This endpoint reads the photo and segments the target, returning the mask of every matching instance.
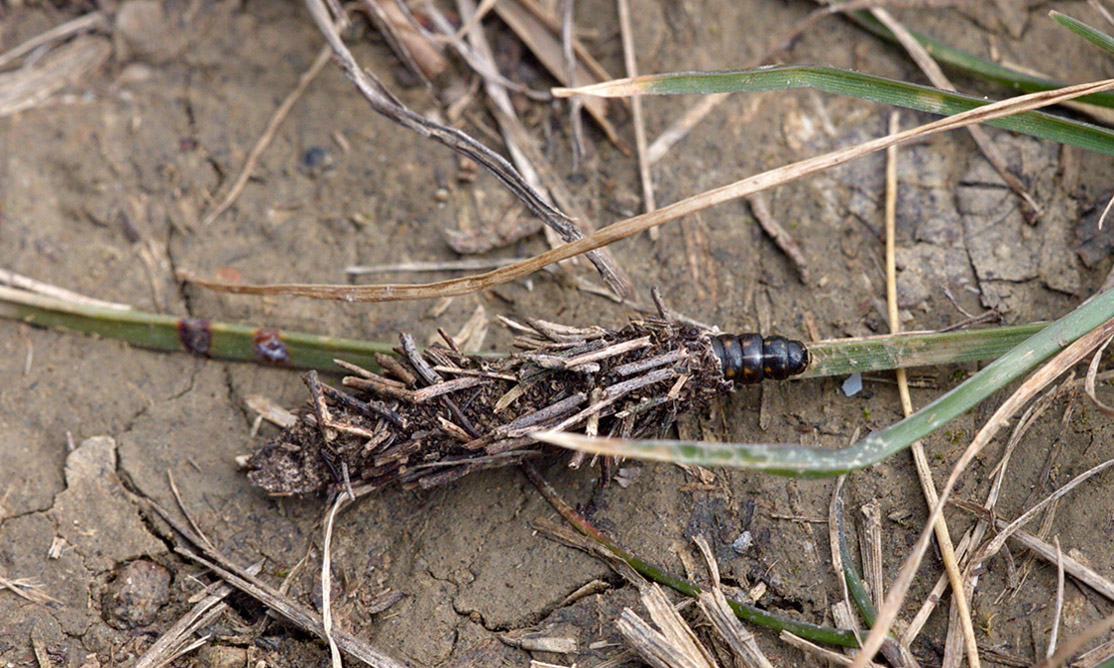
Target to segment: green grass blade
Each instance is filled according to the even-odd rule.
[[[527,462],[522,464],[522,469],[535,485],[541,494],[565,520],[579,532],[597,543],[648,580],[667,586],[682,594],[695,598],[702,594],[702,589],[689,581],[641,559],[617,543],[590,523],[566,502],[542,476],[532,464]],[[812,641],[851,647],[859,647],[859,640],[854,632],[829,628],[776,615],[752,605],[728,599],[728,605],[739,619],[776,631],[785,630]]]
[[[202,322],[207,323],[210,341],[207,357],[228,360],[267,363],[267,359],[260,354],[255,339],[260,332],[260,328],[227,323],[204,321],[189,323],[175,316],[86,305],[0,287],[0,317],[17,320],[35,325],[93,334],[145,348],[170,352],[186,351],[179,328],[201,326]],[[287,361],[270,364],[298,368],[334,369],[333,359],[338,357],[371,370],[378,369],[374,354],[392,352],[391,344],[330,337],[291,331],[275,332],[285,347]]]
[[[1047,322],[1031,324],[941,333],[923,332],[850,339],[830,340],[807,344],[814,361],[800,378],[846,375],[857,372],[870,372],[890,369],[963,363],[997,358],[1047,326]]]
[[[843,505],[842,498],[836,501],[838,507],[836,514],[836,532],[841,564],[845,583],[850,597],[855,604],[868,629],[873,627],[877,618],[877,610],[873,604],[865,584],[855,568],[848,545],[844,528],[842,511]]]
[[[662,440],[595,439],[563,433],[543,433],[531,435],[539,440],[579,450],[606,455],[709,466],[722,466],[762,470],[783,475],[813,477],[841,474],[869,466],[909,447],[913,442],[930,434],[973,407],[996,391],[1019,378],[1085,334],[1114,317],[1114,289],[1102,293],[1024,341],[960,385],[907,418],[883,430],[871,434],[848,448],[833,450],[793,445],[744,444]]]
[[[808,344],[814,361],[801,378],[847,375],[856,372],[870,372],[905,367],[928,366],[995,359],[1047,325],[1034,324],[945,333],[919,332],[851,339],[829,340]],[[24,321],[32,324],[94,334],[100,337],[124,341],[140,347],[170,352],[186,352],[180,336],[181,319],[173,316],[92,306],[0,287],[0,317]],[[376,367],[374,353],[391,353],[392,344],[359,341],[295,332],[280,332],[290,358],[289,367],[328,369],[336,356],[370,369]],[[220,322],[209,322],[212,339],[209,356],[229,360],[262,362],[255,348],[257,328]]]
[[[728,604],[734,614],[741,620],[775,631],[787,631],[815,642],[822,642],[847,647],[859,647],[859,640],[852,631],[834,629],[792,619],[774,614],[750,604],[728,599]],[[704,591],[698,586],[682,578],[641,559],[610,541],[604,534],[587,534],[648,580],[667,586],[682,594],[695,598]]]
[[[571,90],[576,93],[618,96],[637,94],[704,94],[782,90],[804,87],[945,116],[950,116],[990,104],[989,100],[829,66],[780,66],[741,71],[676,73],[641,76],[631,80],[619,80]],[[987,121],[991,125],[1008,130],[1055,141],[1114,156],[1114,131],[1087,123],[1035,111],[1028,111]],[[567,90],[554,90],[564,95]]]
[[[938,63],[973,76],[1004,85],[1015,90],[1028,93],[1055,89],[1065,86],[1062,82],[1034,76],[1008,68],[952,47],[919,33],[911,31],[913,36]],[[847,17],[864,29],[881,38],[897,44],[897,39],[888,28],[866,11],[847,12]],[[1114,109],[1114,93],[1102,92],[1081,97],[1077,101]],[[1052,12],[1054,20],[1057,12]]]
[[[1053,10],[1048,14],[1056,21],[1071,31],[1098,46],[1109,53],[1114,54],[1114,40],[1111,36],[1069,16]],[[1083,101],[1082,97],[1079,101]]]

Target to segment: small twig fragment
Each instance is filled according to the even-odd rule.
[[[802,283],[807,285],[809,281],[809,272],[808,263],[797,243],[780,224],[770,212],[762,194],[756,193],[747,198],[752,212],[762,228],[794,266]]]
[[[402,12],[393,0],[362,0],[361,5],[365,10],[367,15],[390,47],[410,72],[417,76],[426,88],[432,88],[431,79],[439,75],[449,68],[449,62],[438,50],[436,46],[423,38]]]
[[[1090,362],[1084,383],[1085,393],[1099,411],[1108,416],[1114,417],[1114,408],[1100,400],[1097,396],[1095,386],[1098,373],[1098,368],[1103,355],[1113,339],[1109,339],[1103,344],[1095,354]]]
[[[257,162],[274,137],[279,127],[295,104],[328,62],[331,51],[327,45],[321,49],[308,69],[303,73],[294,89],[283,101],[275,111],[264,130],[248,155],[239,174],[220,203],[204,216],[200,226],[205,229],[230,207],[240,195],[251,176]]]

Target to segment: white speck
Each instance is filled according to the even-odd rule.
[[[745,530],[732,544],[732,549],[739,554],[744,554],[751,545],[753,541],[751,532]]]
[[[862,390],[863,386],[861,373],[854,373],[843,382],[841,389],[847,397],[853,396]]]

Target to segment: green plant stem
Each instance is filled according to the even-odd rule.
[[[260,332],[259,328],[199,319],[184,323],[182,318],[167,315],[87,305],[6,288],[0,288],[0,317],[17,320],[35,325],[86,333],[126,342],[139,347],[168,352],[187,352],[180,332],[182,327],[205,327],[211,336],[206,357],[219,359],[268,363],[258,350],[254,340]],[[281,331],[276,333],[285,346],[287,362],[272,365],[312,369],[333,369],[333,360],[338,357],[371,370],[380,368],[374,357],[376,353],[392,354],[392,344],[331,337],[291,331]]]
[[[723,466],[761,470],[788,476],[816,477],[841,474],[867,467],[909,447],[912,443],[932,433],[1068,346],[1077,339],[1114,318],[1114,288],[1095,297],[1027,339],[963,383],[907,418],[885,429],[870,434],[850,447],[834,450],[796,445],[723,443],[660,440],[596,439],[564,433],[531,433],[538,440],[592,453],[706,466]]]
[[[922,45],[932,58],[941,64],[973,76],[1004,85],[1015,90],[1027,93],[1056,89],[1065,86],[1062,82],[1026,74],[978,57],[950,46],[917,32],[910,31],[913,37]],[[867,11],[846,12],[845,16],[865,30],[887,41],[899,43],[893,33]],[[1103,107],[1114,108],[1114,94],[1107,92],[1101,92],[1078,98],[1077,102],[1083,102]]]
[[[837,502],[836,520],[837,524],[836,528],[838,544],[843,573],[849,596],[855,604],[868,629],[873,627],[877,618],[877,610],[871,600],[864,583],[854,566],[846,538],[844,528],[842,511],[843,503],[841,498]]]
[[[562,499],[530,462],[524,462],[521,467],[546,500],[579,532],[595,541],[649,580],[667,586],[685,595],[695,598],[702,594],[702,589],[686,580],[641,560],[599,531]],[[847,647],[858,647],[858,641],[854,633],[797,621],[777,616],[750,605],[728,599],[728,604],[736,616],[743,620],[777,631],[785,630],[812,641]]]
[[[1047,322],[1021,325],[940,333],[924,332],[851,339],[830,340],[807,344],[814,361],[801,378],[844,375],[857,372],[869,372],[889,369],[961,363],[998,358],[1045,327]]]
[[[825,341],[808,344],[814,361],[801,378],[834,376],[896,368],[970,362],[996,358],[1044,326],[1037,324],[944,333],[917,333]],[[186,352],[179,331],[181,319],[173,316],[87,305],[12,289],[0,287],[0,317],[17,320],[36,325],[86,333],[127,342],[136,346],[168,352]],[[373,356],[377,353],[392,353],[392,344],[322,336],[297,332],[279,332],[290,356],[289,367],[327,369],[337,357],[372,370],[378,367]],[[208,357],[262,363],[253,341],[258,328],[207,320],[212,337]]]
[[[779,90],[807,88],[945,116],[955,115],[989,105],[992,101],[982,98],[834,67],[801,65],[769,67],[741,71],[683,72],[640,76],[632,79],[601,83],[574,89],[553,89],[557,95],[580,94],[619,97],[642,94],[650,95],[706,94]],[[1099,126],[1038,111],[1025,111],[982,121],[989,125],[1114,156],[1114,131]]]

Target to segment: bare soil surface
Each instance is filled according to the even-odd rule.
[[[619,327],[636,313],[549,273],[444,303],[352,304],[220,295],[177,282],[175,270],[255,282],[346,282],[345,266],[454,259],[445,231],[493,224],[512,202],[489,175],[465,181],[456,155],[378,117],[330,64],[294,106],[234,207],[205,229],[198,222],[223,194],[279,103],[294,88],[324,42],[298,2],[143,2],[104,3],[112,28],[96,37],[112,48],[109,60],[33,108],[0,119],[0,268],[143,310],[392,342],[400,329],[432,342],[439,326],[455,333],[481,305],[492,324],[484,349],[506,349],[512,336],[493,320],[497,314]],[[276,430],[254,435],[246,397],[260,393],[291,409],[305,400],[305,388],[293,371],[145,351],[115,342],[3,321],[0,338],[0,576],[35,579],[53,602],[30,602],[0,588],[0,664],[36,666],[35,644],[54,666],[128,665],[189,608],[211,574],[172,552],[175,536],[140,501],[143,495],[178,513],[168,478],[172,475],[186,508],[218,549],[277,585],[308,555],[289,582],[293,597],[319,607],[322,498],[272,498],[251,486],[234,461]],[[525,666],[532,659],[591,667],[623,651],[612,621],[627,605],[641,611],[634,589],[592,557],[536,535],[529,523],[557,516],[517,468],[481,472],[429,492],[384,489],[338,517],[333,548],[335,623],[409,666]],[[1110,159],[990,129],[994,141],[1044,209],[1034,226],[965,133],[939,136],[902,150],[898,209],[899,289],[905,329],[937,329],[965,319],[944,289],[969,313],[997,307],[1008,324],[1056,318],[1096,291],[1110,269],[1111,236],[1094,229],[1111,182]],[[885,332],[882,215],[884,157],[879,155],[766,194],[769,208],[797,240],[810,267],[807,285],[756,223],[747,204],[728,203],[611,248],[645,301],[655,285],[677,311],[728,331],[760,330],[806,340]],[[673,466],[623,463],[626,485],[600,486],[596,467],[571,471],[557,458],[546,461],[545,476],[594,522],[646,560],[706,583],[693,536],[709,539],[729,587],[765,586],[759,606],[828,626],[842,590],[831,566],[826,519],[834,480],[795,480],[720,469],[707,479]],[[885,133],[890,111],[875,104],[804,91],[733,96],[653,167],[658,203],[667,203],[750,174]],[[796,442],[836,447],[901,418],[896,390],[887,373],[846,398],[837,378],[737,390],[700,422],[705,437],[743,442]],[[731,68],[751,61],[813,8],[808,2],[633,2],[640,72]],[[1110,59],[1049,21],[1045,3],[1002,0],[971,11],[897,11],[906,25],[977,54],[1023,65],[1072,82],[1111,76]],[[1076,389],[1060,393],[1014,451],[998,512],[1009,519],[1109,454],[1114,428]],[[1052,623],[1056,568],[1011,545],[1010,555],[992,559],[972,599],[981,646],[1029,663],[1044,656]],[[531,131],[597,227],[642,211],[637,167],[586,120],[587,154],[574,170],[565,108],[515,98]],[[178,660],[182,666],[328,665],[328,649],[308,635],[267,617],[260,605],[240,595],[208,630],[216,641]],[[893,578],[927,515],[911,459],[904,454],[849,477],[843,496],[851,509],[876,499],[884,522],[884,576]],[[1114,576],[1114,474],[1106,472],[1070,494],[1041,528],[1043,536],[1107,577]],[[779,56],[780,62],[829,64],[920,82],[923,78],[902,54],[835,17],[825,19]],[[376,32],[360,26],[347,38],[357,57],[420,114],[445,114],[443,105],[408,77]],[[81,13],[81,4],[0,3],[0,53]],[[624,70],[614,3],[590,0],[575,6],[589,49],[616,76]],[[554,82],[497,17],[484,22],[506,76],[540,89]],[[938,484],[994,405],[976,408],[925,443]],[[1070,638],[1114,610],[1114,603],[1068,578],[1060,638]],[[982,504],[1004,438],[979,459],[961,483],[960,498]],[[947,605],[936,612],[912,649],[924,666],[940,665]],[[504,150],[481,94],[465,110],[460,127],[500,151]],[[696,99],[652,98],[644,103],[651,140]],[[922,406],[975,368],[925,369],[929,385],[912,392]],[[760,632],[759,643],[779,665],[813,665],[817,661]],[[923,566],[903,615],[910,618],[942,571],[933,557]],[[490,254],[521,257],[547,248],[540,234]],[[1103,23],[1083,1],[1055,6],[1096,26]],[[957,75],[960,89],[1001,98],[1003,91]],[[616,104],[612,119],[632,144],[630,117]],[[947,513],[955,537],[972,519],[958,510]],[[539,651],[537,639],[562,639],[566,654]],[[436,90],[472,81],[460,65]],[[403,596],[380,613],[368,611],[389,590]],[[581,260],[572,272],[596,282],[590,265]],[[430,275],[392,274],[381,280],[412,282]],[[746,531],[753,541],[741,554],[731,546]],[[903,128],[929,118],[904,111]],[[138,11],[144,22],[111,21]],[[569,597],[594,581],[590,596]]]

